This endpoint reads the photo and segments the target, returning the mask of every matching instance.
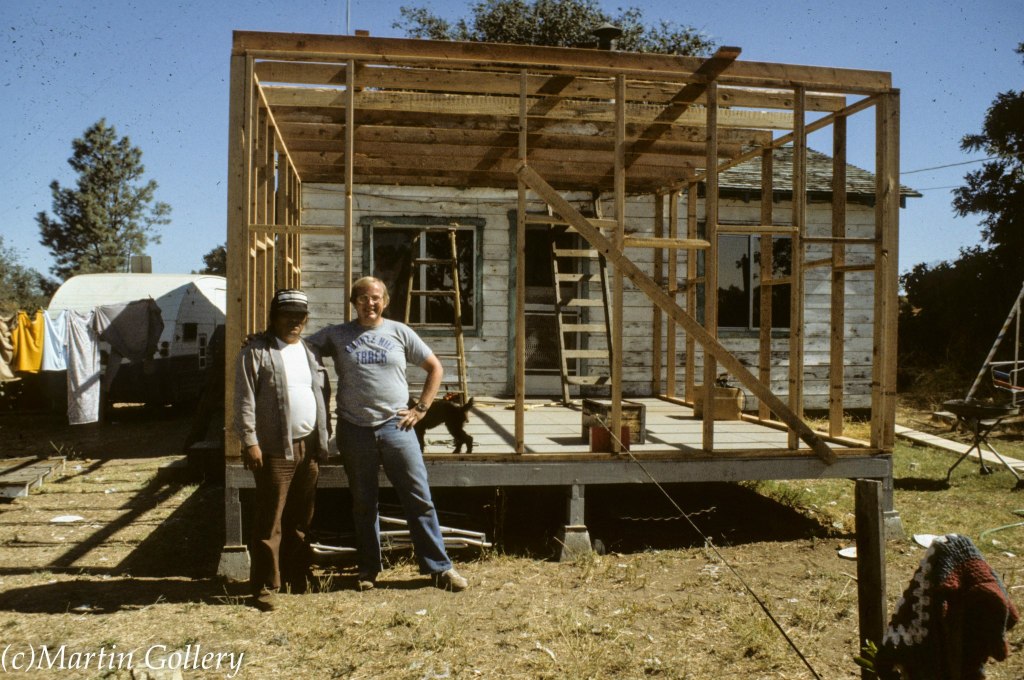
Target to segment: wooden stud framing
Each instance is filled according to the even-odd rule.
[[[684,398],[692,403],[695,398],[696,350],[696,344],[692,334],[686,332],[685,347],[685,357]],[[697,252],[689,251],[687,255],[686,267],[687,277],[685,308],[688,313],[696,315],[697,305],[698,267]],[[689,238],[696,238],[698,231],[697,211],[698,193],[698,183],[694,181],[687,185],[687,234]]]
[[[345,310],[344,319],[348,322],[352,317],[352,309],[350,301],[354,277],[354,217],[353,197],[354,187],[354,145],[356,90],[355,82],[356,64],[354,60],[348,61],[345,97],[345,161],[344,170],[345,200],[345,239],[344,306]]]
[[[773,323],[773,288],[769,283],[773,278],[774,260],[773,239],[771,232],[760,236],[760,289],[759,312],[760,316],[759,339],[759,378],[765,385],[771,385],[772,329]],[[771,225],[773,221],[774,193],[773,174],[773,150],[769,148],[761,152],[761,188],[760,219],[761,225]],[[758,413],[760,418],[767,419],[772,416],[765,402],[759,402]]]
[[[804,296],[803,241],[807,231],[806,216],[806,140],[804,103],[805,89],[799,86],[794,89],[796,104],[794,115],[792,181],[792,207],[794,231],[791,237],[791,273],[789,371],[789,406],[799,420],[803,420],[804,334]],[[791,429],[789,437],[789,448],[795,448],[799,442],[797,432]]]
[[[897,319],[898,313],[896,298],[898,279],[899,139],[899,94],[895,92],[880,97],[876,112],[876,154],[875,269],[874,342],[872,372],[872,444],[891,450],[894,443],[895,415]]]
[[[651,394],[660,394],[662,390],[662,369],[663,313],[658,307],[652,307],[652,359],[650,388]],[[654,216],[653,233],[656,240],[664,237],[664,214],[665,196],[656,192],[653,197],[654,201]],[[656,245],[653,252],[654,264],[654,279],[660,286],[665,287],[664,263],[664,250]],[[671,367],[672,361],[667,362]]]
[[[515,453],[520,454],[525,453],[525,420],[523,415],[525,400],[526,330],[525,313],[525,304],[526,212],[527,208],[526,197],[527,187],[522,178],[518,178],[516,241],[516,261],[515,284],[516,288],[515,317],[515,361],[514,392],[516,408],[515,425]],[[526,163],[528,155],[528,127],[526,91],[528,80],[526,69],[520,72],[519,146],[520,163]]]
[[[613,453],[620,453],[623,445],[618,436],[621,431],[622,411],[623,339],[623,275],[620,268],[615,266],[612,284],[612,316],[611,323],[612,335],[611,398],[612,404],[611,415],[612,449]],[[614,196],[616,225],[613,241],[614,246],[620,254],[624,248],[626,197],[626,140],[625,136],[626,116],[626,86],[625,77],[620,74],[615,78],[615,139],[614,178]]]
[[[677,325],[673,323],[666,326],[666,394],[674,398],[677,394],[677,378],[676,374],[677,358]],[[679,256],[676,250],[667,251],[668,262],[667,267],[668,291],[674,301],[678,300],[679,287],[678,268]],[[668,234],[669,238],[674,239],[678,237],[679,224],[679,206],[680,198],[678,190],[668,193],[669,207],[669,217]],[[689,262],[695,255],[690,251],[687,255]],[[686,308],[692,311],[692,306]]]
[[[706,111],[707,117],[707,133],[706,144],[707,148],[705,190],[705,237],[711,246],[706,250],[705,261],[705,276],[704,326],[711,337],[717,337],[717,305],[718,224],[718,173],[714,171],[717,165],[717,131],[718,125],[717,84],[713,82],[708,85],[706,93],[708,104]],[[717,375],[717,364],[715,358],[705,347],[703,374],[704,403],[706,407],[703,412],[703,449],[710,452],[714,450],[714,388]]]
[[[829,435],[840,437],[843,433],[845,369],[844,355],[845,351],[845,245],[838,241],[832,245],[831,262],[832,269],[831,286],[830,344],[829,405]],[[839,116],[833,126],[832,236],[840,240],[846,238],[846,181],[847,119]]]

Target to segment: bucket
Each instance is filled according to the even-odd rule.
[[[609,453],[613,452],[612,440],[610,430],[604,427],[598,426],[591,426],[589,431],[590,437],[590,451],[597,453]],[[622,450],[629,450],[630,436],[630,428],[623,424],[620,431],[620,441],[622,446]]]

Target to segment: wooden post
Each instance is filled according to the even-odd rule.
[[[876,110],[875,300],[874,311],[874,345],[872,375],[872,424],[871,445],[890,451],[894,445],[897,331],[898,310],[896,300],[898,280],[899,156],[899,94],[893,92],[880,97]]]
[[[234,376],[239,351],[247,329],[249,295],[247,265],[249,258],[249,232],[251,132],[249,110],[253,101],[252,71],[253,67],[252,59],[242,55],[232,55],[230,70],[228,151],[227,222],[226,246],[227,258],[227,297],[225,328],[225,379],[224,390],[225,456],[228,463],[240,457],[240,443],[233,426]]]
[[[760,315],[759,334],[759,378],[763,384],[771,385],[773,306],[774,289],[772,282],[774,275],[774,249],[773,237],[770,233],[760,236],[760,290],[759,311]],[[774,156],[772,147],[762,150],[761,178],[760,225],[773,225],[774,192],[773,167]],[[772,416],[766,404],[759,402],[758,414],[761,419],[768,419]]]
[[[695,399],[696,343],[692,334],[687,332],[685,343],[685,362],[684,395],[685,400],[692,403]],[[687,251],[687,282],[685,302],[685,309],[690,315],[695,315],[697,310],[698,254],[694,251]],[[698,229],[697,218],[698,186],[697,182],[690,182],[687,186],[687,238],[693,239],[697,238]]]
[[[677,327],[674,323],[668,325],[666,329],[666,394],[673,398],[677,397]],[[678,301],[679,289],[679,273],[678,269],[679,251],[675,249],[668,249],[668,289],[673,299]],[[680,191],[671,191],[669,195],[669,221],[668,230],[669,238],[674,239],[678,238],[679,224],[679,213]],[[687,263],[691,261],[694,256],[692,251],[687,251]],[[692,311],[693,307],[684,302],[687,311]]]
[[[663,313],[657,306],[652,306],[652,345],[651,352],[652,360],[650,393],[655,396],[661,394],[662,376],[662,365]],[[664,208],[665,196],[660,193],[654,193],[654,217],[653,234],[655,238],[662,238],[664,234]],[[655,248],[653,252],[654,262],[654,280],[664,288],[666,284],[664,272],[664,248]]]
[[[705,183],[705,224],[706,238],[710,244],[705,255],[705,298],[704,307],[705,311],[704,326],[710,335],[717,338],[718,312],[718,271],[718,203],[717,142],[718,138],[717,123],[717,83],[712,82],[707,85],[706,95],[707,103],[706,156],[707,177]],[[714,386],[717,375],[717,365],[714,357],[705,346],[703,374],[704,403],[702,448],[706,451],[714,451]]]
[[[526,196],[527,186],[520,176],[518,182],[516,239],[515,248],[516,258],[515,287],[515,372],[514,376],[515,414],[515,451],[519,454],[525,453],[525,423],[524,419],[525,401],[526,328],[525,315],[525,269],[526,213],[527,207]],[[518,150],[520,162],[526,164],[528,155],[527,137],[528,133],[527,102],[528,80],[526,71],[522,69],[520,73],[519,126]]]
[[[837,117],[833,129],[832,228],[832,236],[837,239],[832,248],[830,346],[829,433],[833,436],[843,436],[845,370],[845,293],[846,273],[842,267],[845,263],[845,246],[841,241],[846,235],[846,210],[847,206],[846,181],[847,118]]]
[[[625,221],[626,198],[625,153],[626,140],[625,99],[626,93],[625,76],[620,74],[615,78],[615,145],[614,168],[614,195],[616,223],[612,245],[621,253],[623,248]],[[623,275],[619,268],[615,267],[614,272],[612,298],[612,337],[613,345],[611,349],[611,432],[620,434],[622,418],[623,342]],[[623,449],[618,437],[612,437],[612,452],[618,454]]]
[[[352,307],[349,301],[351,297],[351,288],[354,281],[354,256],[353,252],[354,234],[354,160],[355,112],[355,60],[349,59],[346,66],[345,121],[345,136],[344,140],[345,150],[344,180],[345,186],[345,232],[344,305],[344,321],[350,321],[352,317]]]
[[[887,620],[886,609],[885,533],[883,524],[882,483],[876,480],[857,479],[855,483],[855,510],[859,631],[860,647],[869,639],[880,647]],[[860,677],[867,679],[876,677],[865,669]]]
[[[792,211],[794,232],[791,238],[791,274],[789,368],[789,406],[799,419],[803,420],[804,336],[804,297],[803,238],[806,234],[806,145],[805,112],[806,91],[804,87],[799,86],[795,88],[792,177]],[[798,437],[796,431],[790,430],[788,440],[789,449],[797,449]]]

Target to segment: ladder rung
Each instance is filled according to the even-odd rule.
[[[565,349],[563,353],[564,357],[568,359],[577,359],[581,358],[596,359],[607,359],[609,355],[607,350],[598,349],[588,350],[581,350]]]
[[[599,280],[600,275],[595,273],[588,274],[580,273],[560,273],[556,275],[556,279],[560,282],[587,282]]]
[[[596,258],[598,255],[598,251],[591,249],[559,249],[557,248],[552,250],[556,257],[571,258],[569,257],[582,258]]]
[[[451,297],[455,295],[455,290],[410,290],[410,295],[430,297]]]
[[[411,328],[430,329],[449,329],[453,331],[455,330],[454,324],[448,323],[438,323],[416,322],[410,322],[408,324]]]
[[[600,307],[604,306],[603,300],[594,298],[571,298],[561,303],[561,307]]]
[[[566,381],[570,384],[575,385],[598,385],[605,384],[610,381],[610,376],[604,375],[592,375],[588,376],[568,376]]]
[[[441,360],[459,360],[460,356],[456,354],[435,354],[436,357]]]
[[[604,333],[608,328],[602,324],[563,324],[562,329],[564,333]]]
[[[443,265],[454,266],[456,260],[449,258],[445,259],[433,258],[418,258],[413,260],[413,265]]]

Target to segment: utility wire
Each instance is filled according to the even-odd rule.
[[[989,158],[978,159],[953,163],[942,165],[924,168],[901,172],[900,175],[905,175],[928,171],[976,163],[983,162],[995,159],[999,157],[987,157]]]
[[[606,428],[609,434],[618,444],[621,450],[627,453],[629,457],[646,475],[677,511],[689,524],[712,550],[715,554],[757,603],[776,628],[815,678],[821,680],[821,676],[817,673],[809,661],[785,631],[782,626],[770,611],[765,603],[753,590],[734,567],[728,562],[711,540],[700,529],[681,508],[662,486],[646,468],[611,430],[607,423],[596,413],[591,416]]]

